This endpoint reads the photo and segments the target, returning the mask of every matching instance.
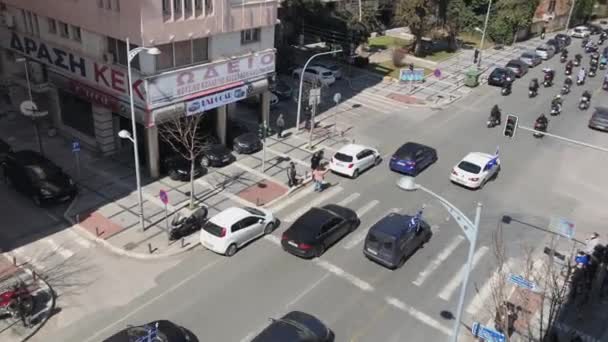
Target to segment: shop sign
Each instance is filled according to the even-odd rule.
[[[195,97],[205,90],[240,81],[247,80],[273,73],[275,69],[275,50],[267,50],[260,52],[222,61],[205,64],[162,74],[147,79],[148,103],[153,109],[188,98]]]
[[[126,112],[126,108],[118,101],[113,97],[109,95],[81,83],[73,80],[69,80],[70,90],[74,92],[77,95],[87,100],[88,101],[110,109],[116,113],[122,113]]]
[[[77,53],[41,40],[28,36],[23,35],[11,30],[11,36],[8,42],[8,48],[14,51],[18,52],[31,59],[46,65],[53,71],[70,78],[76,79],[106,92],[127,102],[129,101],[128,82],[127,72],[126,68],[103,64]],[[135,102],[141,104],[145,103],[145,93],[143,80],[136,79],[133,83],[133,93]]]
[[[231,103],[238,101],[247,97],[251,91],[251,87],[247,85],[223,91],[189,101],[186,104],[186,115],[188,116],[197,114]]]

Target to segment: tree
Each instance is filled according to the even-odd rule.
[[[431,16],[433,12],[433,3],[429,0],[399,0],[396,5],[394,18],[394,22],[399,25],[408,26],[415,38],[414,47],[414,54],[418,56],[422,54],[422,39],[424,34],[428,32],[431,22]]]
[[[510,42],[514,43],[518,32],[522,29],[529,27],[532,22],[535,11],[539,4],[540,0],[499,0],[496,4],[496,14],[493,18],[492,23],[489,27],[489,36],[495,41],[505,43]]]
[[[194,197],[194,177],[197,158],[206,146],[205,140],[198,134],[199,128],[203,113],[184,117],[175,117],[159,126],[160,136],[163,141],[167,142],[173,151],[185,159],[190,162],[190,184],[191,188],[190,195],[190,207],[192,210],[195,206]]]
[[[572,22],[578,23],[582,23],[586,22],[590,18],[593,11],[595,5],[597,1],[595,0],[576,0],[576,1],[572,16]]]
[[[445,9],[445,24],[448,30],[449,49],[454,51],[458,48],[457,43],[457,35],[466,27],[469,22],[471,22],[474,15],[470,7],[469,8],[464,0],[449,0]]]

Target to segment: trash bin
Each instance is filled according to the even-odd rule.
[[[475,87],[479,85],[479,77],[481,73],[479,70],[475,69],[470,69],[465,72],[465,77],[464,84],[469,87]]]

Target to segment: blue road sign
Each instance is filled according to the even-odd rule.
[[[72,152],[77,153],[75,152],[79,152],[81,148],[80,143],[78,140],[74,140],[73,142],[72,140]]]
[[[504,334],[490,328],[482,325],[477,322],[474,322],[471,328],[471,331],[474,336],[484,339],[487,342],[505,342],[506,339]]]
[[[509,274],[508,281],[516,285],[517,286],[525,289],[534,290],[537,288],[537,284],[534,282],[524,278],[522,275]]]
[[[165,205],[168,204],[168,195],[166,191],[162,190],[161,191],[160,189],[159,194],[160,199]]]

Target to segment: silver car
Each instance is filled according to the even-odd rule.
[[[608,131],[608,108],[604,107],[596,107],[595,111],[589,121],[588,126],[591,128],[597,129],[599,130]]]
[[[525,51],[519,58],[520,60],[530,67],[534,67],[542,63],[542,58],[538,55],[537,55],[535,51]]]
[[[543,60],[547,60],[551,58],[555,55],[556,51],[555,47],[551,45],[547,44],[544,44],[536,48],[536,54],[540,56]]]

